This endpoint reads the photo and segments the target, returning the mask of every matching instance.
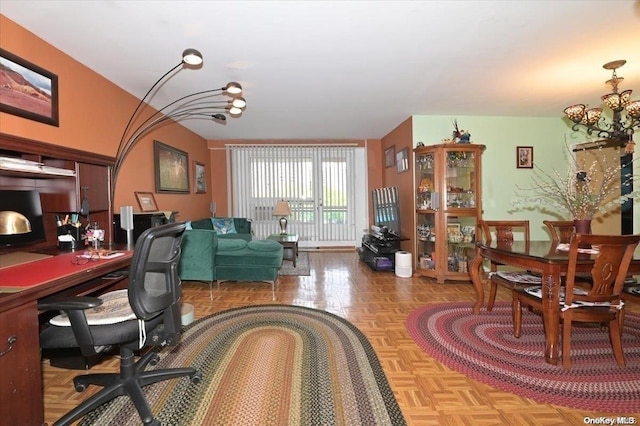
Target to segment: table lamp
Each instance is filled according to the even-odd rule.
[[[23,234],[28,233],[32,231],[30,222],[25,216],[20,213],[13,211],[0,211],[0,235],[12,235]]]
[[[286,229],[288,221],[285,217],[291,215],[291,211],[287,201],[281,200],[277,202],[272,214],[274,216],[281,216],[279,220],[281,231],[280,235],[287,235]]]

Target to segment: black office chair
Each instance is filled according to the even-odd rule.
[[[40,336],[41,347],[45,349],[79,347],[84,357],[89,357],[115,346],[119,346],[121,360],[119,373],[82,375],[74,378],[75,389],[80,392],[92,383],[105,387],[57,421],[54,425],[68,425],[103,404],[120,395],[129,395],[145,425],[160,425],[154,417],[142,391],[142,387],[157,382],[188,375],[193,383],[200,382],[200,374],[193,368],[181,368],[143,371],[148,364],[155,365],[159,358],[156,352],[151,350],[140,358],[139,362],[134,363],[134,351],[147,346],[177,345],[181,329],[181,308],[180,303],[181,283],[177,273],[181,242],[185,228],[185,224],[170,224],[145,230],[137,240],[129,274],[129,286],[124,295],[124,299],[110,300],[111,292],[101,297],[111,305],[130,308],[131,312],[110,322],[104,308],[92,309],[102,305],[102,299],[90,297],[76,297],[41,302],[38,307],[43,310],[57,310],[65,312],[61,316],[54,318]]]

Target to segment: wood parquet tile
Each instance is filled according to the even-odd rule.
[[[498,390],[468,378],[464,375],[450,370],[423,352],[412,340],[405,328],[405,321],[409,313],[427,303],[454,301],[473,301],[475,297],[470,283],[456,283],[438,284],[422,277],[398,278],[393,273],[372,271],[359,260],[355,252],[310,252],[311,276],[285,276],[278,279],[274,301],[270,284],[228,282],[213,286],[211,294],[207,283],[183,282],[183,301],[194,305],[196,319],[224,310],[247,305],[268,304],[290,304],[326,310],[349,320],[365,334],[374,348],[409,425],[584,425],[584,417],[617,416],[623,413],[586,412],[547,404],[539,404],[529,399]],[[46,359],[42,361],[45,393],[45,420],[50,424],[93,392],[75,393],[71,379],[80,372],[51,367]],[[118,370],[118,359],[111,358],[92,368],[91,372],[111,372]],[[500,287],[497,300],[510,300],[510,294]],[[638,306],[628,303],[628,310],[639,311]],[[636,422],[640,421],[640,413],[635,413]]]

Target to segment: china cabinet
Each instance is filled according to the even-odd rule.
[[[419,147],[414,150],[415,190],[416,197],[415,206],[415,267],[417,274],[434,278],[440,283],[450,280],[470,280],[466,259],[466,248],[474,246],[478,220],[482,215],[481,172],[481,157],[486,146],[475,144],[453,144],[453,143]]]

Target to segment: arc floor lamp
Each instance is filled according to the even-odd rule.
[[[195,92],[179,98],[143,117],[143,113],[149,105],[146,101],[159,87],[160,83],[167,80],[169,76],[184,69],[198,69],[202,67],[203,61],[203,56],[198,50],[190,48],[183,51],[181,61],[169,70],[154,83],[142,98],[130,117],[121,137],[116,154],[116,160],[111,175],[111,200],[112,208],[115,201],[115,189],[119,173],[126,158],[135,145],[146,135],[161,126],[180,122],[187,119],[210,119],[216,122],[226,122],[226,116],[239,117],[246,107],[246,102],[242,95],[242,86],[236,82],[229,82],[223,87]]]

